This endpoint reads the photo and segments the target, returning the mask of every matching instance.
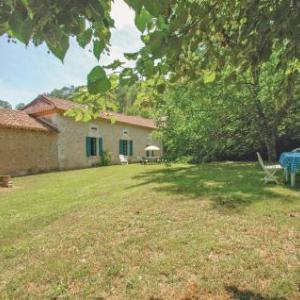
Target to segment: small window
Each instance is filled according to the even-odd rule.
[[[122,137],[124,140],[128,139],[129,133],[127,129],[123,129],[123,132]]]
[[[96,144],[97,139],[92,137],[90,140],[91,142],[91,156],[96,156],[97,154],[97,142]]]
[[[154,157],[155,155],[154,151],[148,151],[150,150],[146,151],[146,156],[149,157]]]
[[[123,145],[123,154],[127,156],[128,154],[128,141],[126,140],[124,140],[122,141]]]
[[[127,155],[132,156],[133,154],[133,141],[131,140],[121,140],[123,139],[119,140],[119,154],[124,154],[122,155],[129,156]]]
[[[92,156],[96,156],[97,154],[97,139],[93,137],[86,137],[86,151],[87,157]]]

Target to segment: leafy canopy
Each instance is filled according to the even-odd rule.
[[[3,100],[0,100],[0,110],[1,108],[6,109],[12,109],[12,108],[11,104],[7,101]]]
[[[273,52],[268,61],[264,62],[261,66],[259,74],[259,82],[256,86],[252,82],[252,74],[250,70],[237,76],[229,85],[225,83],[228,76],[232,73],[233,67],[229,66],[223,70],[215,81],[209,84],[202,82],[177,83],[169,85],[157,112],[157,118],[165,121],[158,132],[164,144],[164,152],[170,160],[178,159],[183,156],[190,156],[193,161],[224,159],[237,159],[261,149],[271,149],[267,153],[270,159],[274,159],[272,151],[276,151],[276,142],[281,141],[290,141],[299,137],[300,123],[300,64],[294,62],[282,66],[280,59],[286,49],[283,47]]]
[[[142,34],[142,39],[145,45],[138,53],[126,53],[125,58],[136,60],[136,67],[132,69],[124,69],[121,74],[122,79],[120,83],[126,85],[135,83],[140,76],[150,78],[158,75],[167,76],[173,81],[203,77],[206,84],[214,81],[220,73],[225,61],[229,61],[236,68],[235,72],[242,72],[251,66],[256,66],[270,57],[273,48],[279,42],[286,40],[288,44],[288,49],[282,59],[300,58],[300,2],[292,0],[277,0],[269,1],[251,0],[226,0],[222,1],[214,0],[201,1],[197,0],[124,0],[135,12],[135,24]],[[112,27],[114,23],[110,16],[111,0],[47,0],[43,1],[37,0],[1,0],[0,5],[0,35],[5,33],[27,45],[31,40],[37,46],[45,42],[52,53],[62,61],[69,47],[69,38],[74,36],[81,47],[85,47],[90,44],[95,57],[99,59],[103,51],[108,51]],[[96,66],[88,76],[88,86],[90,93],[99,93],[106,92],[110,87],[105,70],[100,66]],[[111,69],[115,69],[117,65],[111,65]]]

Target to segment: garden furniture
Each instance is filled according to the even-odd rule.
[[[296,172],[300,169],[300,152],[292,151],[294,152],[283,152],[280,156],[280,157],[279,161],[282,167],[284,168],[286,181],[288,181],[290,174],[290,183],[293,188],[295,185],[296,176]]]
[[[122,165],[125,164],[129,165],[128,164],[128,158],[127,157],[123,155],[119,155],[119,158]]]
[[[275,175],[278,170],[282,169],[281,165],[277,164],[267,165],[265,165],[261,156],[259,152],[257,152],[257,155],[259,163],[264,171],[265,172],[265,176],[263,180],[264,180],[265,184],[266,184],[269,182],[274,182],[278,184],[278,181]]]

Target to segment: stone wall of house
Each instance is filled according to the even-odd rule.
[[[42,117],[50,122],[59,130],[58,139],[58,157],[60,169],[67,169],[87,167],[101,163],[98,149],[99,146],[97,141],[97,155],[88,157],[86,153],[86,137],[102,137],[103,141],[103,150],[111,153],[112,161],[113,164],[119,163],[119,140],[124,139],[133,140],[133,155],[128,157],[130,162],[134,162],[138,161],[139,157],[145,156],[145,146],[151,144],[160,146],[158,142],[154,141],[151,136],[153,130],[146,128],[120,123],[111,124],[110,121],[100,119],[89,122],[77,122],[73,119],[57,113]],[[127,130],[127,135],[123,133]]]
[[[53,132],[49,133],[45,132],[4,128],[0,128],[0,174],[9,174],[14,176],[19,175],[31,174],[45,171],[58,170],[57,142],[57,133]]]

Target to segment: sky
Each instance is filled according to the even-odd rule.
[[[77,86],[86,84],[87,75],[91,69],[99,63],[89,51],[89,48],[83,49],[78,45],[75,39],[70,39],[70,47],[66,55],[63,63],[53,55],[47,53],[47,47],[44,45],[37,47],[30,45],[27,47],[18,41],[17,44],[8,43],[6,37],[0,37],[0,99],[7,101],[14,107],[19,103],[27,103],[33,100],[37,95],[51,91],[54,89],[72,85]],[[143,46],[140,39],[140,35],[134,24],[134,12],[121,0],[115,0],[112,6],[111,16],[115,21],[115,27],[112,32],[110,52],[110,56],[104,56],[100,58],[100,64],[106,65],[117,59],[124,61],[123,53],[128,52],[134,52]]]

